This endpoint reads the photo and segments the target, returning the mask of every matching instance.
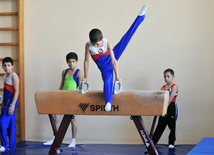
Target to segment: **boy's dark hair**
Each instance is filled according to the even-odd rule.
[[[2,65],[6,62],[10,62],[13,66],[13,59],[10,57],[5,57],[2,61]]]
[[[91,43],[96,43],[98,41],[102,40],[103,36],[102,32],[98,29],[94,28],[96,29],[92,29],[89,33],[89,36]]]
[[[171,69],[169,68],[165,70],[164,73],[169,72],[174,76],[174,71]]]
[[[66,60],[68,63],[69,59],[75,59],[77,62],[78,58],[78,55],[76,54],[77,53],[71,52],[66,55]]]

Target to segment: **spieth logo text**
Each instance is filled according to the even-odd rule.
[[[105,111],[105,105],[95,105],[88,103],[80,103],[79,106],[80,107],[82,111],[84,111],[89,108],[90,111]],[[119,111],[119,105],[112,105],[112,109],[110,110],[115,111]]]

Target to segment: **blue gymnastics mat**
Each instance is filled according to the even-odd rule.
[[[64,151],[59,154],[56,155],[143,155],[146,150],[144,145],[142,144],[77,144],[76,151],[72,151],[71,148],[67,148],[68,144],[62,144],[60,148]],[[21,141],[17,143],[17,148],[13,150],[10,150],[6,152],[0,152],[0,155],[48,155],[49,150],[51,146],[47,146],[43,145],[43,142],[29,141]],[[177,145],[176,144],[175,149],[169,149],[167,145],[162,144],[158,144],[156,147],[159,153],[159,155],[186,155],[189,151],[193,149],[195,145]]]
[[[214,138],[206,137],[204,138],[186,155],[214,155]]]

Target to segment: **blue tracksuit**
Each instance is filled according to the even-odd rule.
[[[14,72],[7,78],[11,78],[11,79],[9,79],[9,83],[5,82],[4,83],[4,95],[3,102],[4,106],[1,112],[0,119],[0,131],[1,145],[6,149],[4,150],[12,149],[16,148],[16,132],[15,115],[15,109],[18,103],[18,101],[16,101],[15,108],[14,107],[14,112],[12,115],[8,114],[8,110],[13,99],[14,93],[13,85],[11,81],[12,81],[12,77],[12,74],[14,74]],[[9,147],[8,149],[7,133],[9,137]],[[5,77],[4,78],[5,80]]]

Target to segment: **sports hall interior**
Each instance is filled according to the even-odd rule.
[[[36,91],[41,90],[45,90],[50,91],[59,89],[62,70],[68,68],[65,57],[70,51],[76,52],[79,58],[77,66],[83,73],[84,69],[83,65],[85,50],[85,45],[89,40],[89,31],[94,28],[99,28],[103,33],[104,37],[111,41],[113,47],[118,42],[132,24],[144,4],[148,4],[148,7],[145,19],[134,35],[122,56],[118,62],[120,75],[123,85],[123,90],[159,90],[165,84],[163,76],[163,71],[168,68],[172,68],[175,72],[175,77],[174,82],[179,86],[179,91],[177,99],[178,111],[176,145],[196,145],[205,137],[214,137],[214,116],[213,112],[214,106],[213,90],[214,82],[213,60],[214,54],[214,33],[213,29],[214,25],[214,20],[213,16],[214,12],[214,1],[206,0],[182,0],[178,1],[164,0],[160,1],[138,0],[81,0],[77,1],[73,0],[65,0],[61,1],[55,0],[0,0],[0,12],[17,12],[19,7],[19,2],[23,2],[22,9],[22,38],[19,37],[19,30],[0,30],[0,43],[22,41],[22,52],[17,55],[18,45],[4,45],[0,46],[0,59],[9,56],[15,59],[15,72],[19,72],[21,63],[22,79],[22,108],[20,108],[18,113],[22,110],[20,119],[17,123],[18,140],[34,142],[44,142],[51,139],[53,134],[49,120],[48,115],[39,115],[37,109],[34,96]],[[142,140],[129,116],[116,116],[76,115],[78,127],[77,140],[77,144],[143,144]],[[90,57],[89,80],[91,90],[103,90],[103,83],[101,74],[93,60]],[[1,15],[0,18],[0,27],[17,27],[19,20],[16,15],[8,16]],[[158,144],[167,144],[169,132],[167,127]],[[143,116],[144,123],[149,129],[153,120],[153,116]],[[69,128],[62,143],[69,143],[71,139],[71,129]],[[1,76],[1,82],[0,87],[3,88],[3,81]],[[1,73],[5,73],[1,67]]]

